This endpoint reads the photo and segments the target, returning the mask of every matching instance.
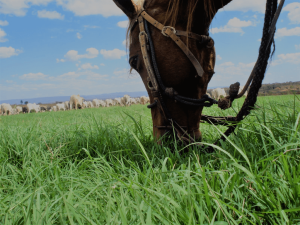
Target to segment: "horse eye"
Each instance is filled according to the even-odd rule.
[[[137,66],[138,68],[138,55],[137,55],[135,56],[134,56],[129,59],[129,63],[132,68],[136,70],[138,70]]]

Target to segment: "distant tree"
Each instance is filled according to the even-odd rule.
[[[21,99],[20,103],[23,104],[23,101]]]
[[[28,101],[25,101],[26,106],[28,103]]]
[[[38,105],[39,103],[39,105],[43,103],[39,102]]]

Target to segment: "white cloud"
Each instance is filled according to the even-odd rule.
[[[70,32],[74,32],[76,30],[69,28],[71,29],[67,29],[66,31],[67,33]]]
[[[57,4],[63,6],[64,9],[71,11],[77,16],[96,15],[103,15],[104,17],[115,16],[119,16],[124,14],[116,5],[113,1],[109,0],[61,0],[57,0]]]
[[[27,73],[29,74],[25,74],[19,77],[20,79],[25,80],[45,80],[48,76],[42,73]]]
[[[81,66],[79,69],[79,70],[84,69],[84,70],[89,69],[98,69],[100,68],[96,65],[92,66],[90,63],[86,63],[82,65]]]
[[[83,71],[69,72],[56,77],[50,76],[47,77],[43,80],[19,80],[23,82],[20,85],[16,82],[10,83],[0,82],[0,100],[11,99],[23,99],[33,98],[40,95],[40,97],[59,96],[71,96],[72,94],[89,95],[101,94],[106,93],[110,93],[117,89],[118,92],[129,91],[133,92],[136,91],[145,91],[144,85],[141,79],[117,79],[117,75],[122,76],[121,72],[116,71],[116,74],[108,74],[110,75],[101,74],[88,70],[81,70]],[[128,75],[128,68],[127,73]]]
[[[225,66],[223,67],[228,66],[234,66],[234,63],[230,62],[226,62],[221,64],[218,66],[222,66],[220,67]]]
[[[241,0],[237,1],[233,1],[224,7],[224,10],[227,11],[240,11],[244,12],[251,11],[256,12],[265,13],[265,10],[266,2],[261,0],[250,0],[252,1],[246,0]]]
[[[6,80],[7,83],[13,83],[13,80]]]
[[[64,79],[69,79],[76,78],[80,76],[80,74],[75,72],[68,72],[66,73],[65,73],[55,78],[56,77],[51,77],[50,80],[54,80],[59,79],[59,80]]]
[[[122,50],[119,49],[109,50],[102,49],[100,52],[104,57],[104,58],[109,59],[121,59],[121,57],[126,55],[126,52]]]
[[[60,5],[66,10],[72,11],[76,16],[97,15],[103,15],[104,17],[125,15],[116,5],[115,5],[113,1],[109,0],[56,0],[57,6]],[[0,13],[6,14],[10,14],[18,16],[25,16],[29,8],[34,5],[42,5],[46,6],[49,3],[55,1],[55,0],[0,0]]]
[[[0,26],[7,26],[9,24],[8,21],[5,20],[5,21],[0,20]]]
[[[222,60],[222,57],[219,55],[217,55],[217,60]]]
[[[109,76],[107,75],[103,75],[96,73],[89,73],[91,74],[87,75],[87,79],[90,80],[102,80],[106,78],[107,77]]]
[[[79,33],[76,34],[76,35],[78,39],[81,39],[82,37],[83,36]]]
[[[15,49],[11,47],[0,47],[0,58],[8,58],[10,57],[20,55],[18,54],[22,53],[22,51],[17,49]]]
[[[122,45],[126,46],[126,41],[127,43],[126,38],[122,43]]]
[[[66,81],[73,80],[78,78],[84,76],[84,79],[93,80],[99,80],[108,77],[108,75],[102,75],[98,73],[97,73],[87,70],[83,71],[73,72],[75,71],[65,73],[56,77],[49,76],[42,73],[31,73],[25,74],[19,77],[20,79],[25,80],[31,81],[46,80],[49,82],[56,82],[60,83]],[[87,67],[87,65],[86,65],[82,67]]]
[[[103,63],[99,64],[102,66],[105,66],[105,64]]]
[[[0,42],[4,42],[8,41],[8,40],[4,38],[7,34],[6,35],[5,31],[0,28]]]
[[[0,13],[5,14],[11,14],[17,16],[25,16],[27,12],[27,9],[31,7],[33,5],[45,5],[54,0],[0,0]]]
[[[76,80],[74,79],[78,78],[82,76],[86,76],[85,77],[84,79],[93,80],[100,80],[105,78],[109,76],[107,75],[102,75],[98,73],[93,72],[88,70],[84,71],[76,72],[69,72],[61,75],[57,77],[52,77],[48,80],[53,81],[60,81]]]
[[[130,71],[127,69],[122,69],[124,70],[120,70],[114,71],[114,75],[116,75],[116,77],[114,78],[121,79],[136,79],[140,77],[138,73],[134,70],[133,70],[131,74]]]
[[[244,31],[241,29],[244,27],[255,26],[255,24],[253,22],[249,21],[242,21],[236,17],[232,18],[234,19],[230,19],[226,25],[222,27],[218,28],[213,28],[211,29],[211,33],[227,32],[239,33],[244,34]]]
[[[89,48],[86,50],[87,54],[79,55],[77,50],[71,50],[66,53],[66,55],[64,55],[65,59],[57,59],[57,62],[73,61],[77,61],[83,58],[87,58],[89,59],[96,58],[98,56],[99,52],[97,49],[93,48]]]
[[[232,62],[226,62],[215,66],[215,70],[216,74],[213,76],[211,81],[208,86],[228,86],[238,81],[239,82],[243,85],[244,85],[248,78],[255,64],[255,62],[249,63],[240,63],[236,64]]]
[[[281,54],[277,56],[278,58],[278,60],[275,60],[273,63],[272,61],[272,65],[278,65],[283,63],[300,64],[300,51],[299,53],[295,53]]]
[[[98,26],[88,25],[84,25],[84,28],[85,30],[89,28],[92,29],[96,29],[101,27]]]
[[[65,60],[63,59],[56,59],[57,64],[58,63],[61,62],[65,62]]]
[[[300,43],[299,45],[295,45],[296,50],[300,50]]]
[[[298,2],[294,2],[287,5],[287,6],[283,8],[283,11],[287,11],[289,12],[288,15],[289,20],[293,23],[298,24],[300,23],[300,3]]]
[[[127,28],[128,26],[128,20],[124,21],[121,21],[117,23],[118,26],[122,28]]]
[[[300,27],[296,27],[291,29],[284,28],[278,29],[276,33],[276,37],[292,36],[300,36]]]
[[[56,11],[52,11],[42,10],[40,12],[39,10],[37,16],[40,18],[56,19],[64,20],[62,19],[64,19],[64,15],[62,15]]]

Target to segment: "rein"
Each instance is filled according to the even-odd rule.
[[[225,140],[225,137],[230,135],[235,130],[237,123],[244,119],[249,114],[251,109],[253,109],[257,99],[257,95],[263,79],[270,54],[271,44],[274,40],[274,37],[277,21],[283,7],[285,0],[282,0],[277,10],[277,0],[267,0],[267,4],[263,36],[258,59],[253,69],[243,90],[238,94],[240,85],[238,82],[230,86],[229,95],[218,101],[211,98],[207,95],[203,95],[201,99],[197,99],[189,98],[179,95],[178,92],[171,87],[166,87],[163,83],[157,65],[152,37],[148,25],[149,23],[161,31],[162,35],[171,38],[190,60],[197,72],[196,76],[203,77],[204,71],[199,62],[193,54],[180,38],[179,36],[183,36],[197,40],[202,44],[205,44],[207,48],[214,48],[214,42],[212,38],[207,35],[200,35],[190,32],[176,30],[174,27],[166,26],[160,23],[148,14],[143,8],[138,14],[136,19],[130,25],[131,29],[138,21],[140,31],[139,36],[139,40],[144,62],[148,73],[147,84],[154,98],[154,102],[146,107],[150,108],[159,107],[165,118],[169,123],[170,126],[156,127],[160,129],[168,129],[173,128],[176,133],[178,138],[186,144],[196,141],[191,136],[187,134],[187,131],[172,118],[169,111],[164,102],[162,96],[166,96],[183,104],[198,107],[210,107],[214,104],[218,104],[221,109],[227,109],[232,106],[232,102],[236,99],[242,96],[251,84],[250,90],[242,108],[236,117],[217,117],[202,115],[201,119],[209,123],[223,125],[229,127],[222,137],[214,143],[216,144],[221,140]],[[212,152],[213,148],[210,147],[207,151]]]

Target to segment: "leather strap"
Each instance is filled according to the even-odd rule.
[[[169,35],[172,39],[181,49],[186,55],[194,66],[196,70],[198,75],[201,77],[203,76],[204,72],[203,68],[202,67],[199,62],[194,55],[184,43],[177,35],[173,33],[173,31],[169,28],[167,28],[165,32],[165,33]]]
[[[144,10],[140,15],[150,23],[165,34],[166,34],[177,44],[190,60],[197,72],[198,76],[202,77],[204,73],[204,71],[201,65],[194,55],[184,43],[184,42],[175,34],[179,32],[178,36],[179,35],[184,36],[188,35],[187,32],[181,31],[176,31],[173,27],[173,30],[171,27],[165,26],[153,18],[147,13]],[[190,32],[192,35],[196,40],[201,39],[202,42],[202,38],[201,35],[194,34]],[[139,24],[142,19],[141,20],[139,16]]]
[[[183,36],[191,38],[201,42],[208,40],[207,41],[211,39],[211,37],[204,35],[200,35],[190,32],[183,31],[177,30],[176,31],[176,35],[179,36]]]
[[[139,11],[135,17],[133,18],[135,19],[132,19],[129,25],[129,31],[131,31],[136,23],[138,22],[138,17],[139,19],[140,15],[144,10],[140,10],[142,11]]]
[[[150,58],[149,54],[147,50],[147,41],[148,37],[145,31],[145,29],[142,16],[141,15],[138,19],[139,26],[140,30],[139,38],[142,54],[143,58],[148,74],[152,87],[149,86],[149,79],[148,82],[148,86],[151,91],[155,91],[159,90],[156,78],[152,67],[150,62]]]
[[[156,20],[147,13],[148,12],[143,11],[140,15],[150,23],[154,26],[160,30],[162,30],[165,26]]]

